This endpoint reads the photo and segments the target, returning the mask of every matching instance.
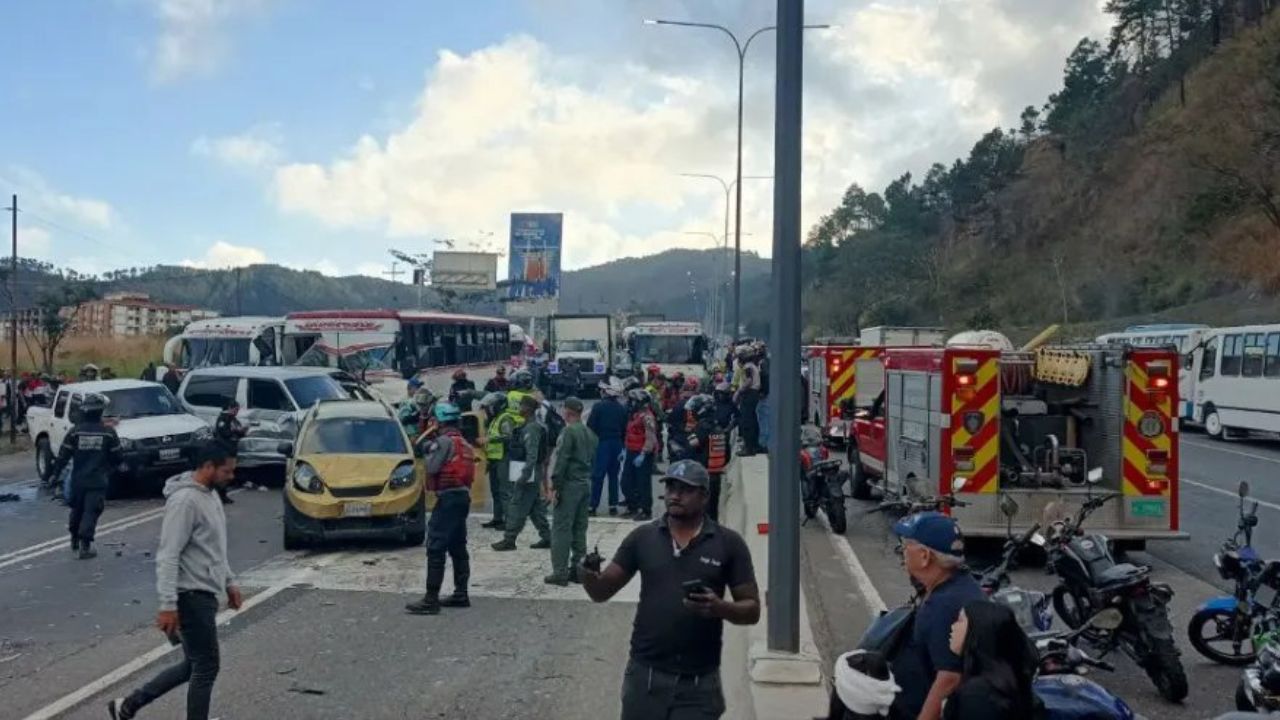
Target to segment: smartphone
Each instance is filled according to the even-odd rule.
[[[179,633],[177,631],[170,633],[166,634],[167,639],[171,646],[177,646],[181,645],[181,638]]]
[[[682,583],[683,592],[686,598],[696,594],[703,594],[709,592],[710,590],[703,580],[692,580]]]

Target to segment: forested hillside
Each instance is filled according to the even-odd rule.
[[[1182,306],[1234,293],[1258,299],[1280,290],[1280,62],[1280,18],[1271,0],[1109,0],[1115,26],[1109,39],[1083,39],[1066,61],[1063,86],[1043,106],[1026,108],[1019,128],[991,130],[966,157],[948,166],[936,163],[921,179],[905,174],[878,193],[851,184],[841,203],[810,232],[805,253],[807,326],[810,333],[847,333],[881,323],[933,323],[956,327],[1002,327],[1175,313]],[[1232,322],[1232,305],[1211,321]]]

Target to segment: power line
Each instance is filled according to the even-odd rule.
[[[26,210],[19,210],[20,215],[28,217],[47,228],[70,234],[79,238],[95,244],[114,253],[123,254],[135,260],[143,260],[145,259],[121,249],[129,246],[123,242],[109,243],[76,229],[67,226]]]

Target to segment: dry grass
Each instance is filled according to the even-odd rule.
[[[55,361],[54,372],[64,372],[73,377],[85,363],[93,363],[101,367],[111,367],[119,377],[138,377],[149,361],[160,362],[166,337],[157,336],[118,338],[84,336],[73,336],[66,339],[59,347]],[[18,350],[18,372],[39,370],[39,347],[32,341],[29,346],[19,337]],[[0,366],[7,368],[10,364],[10,349],[9,342],[0,342]]]

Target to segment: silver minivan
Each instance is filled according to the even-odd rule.
[[[285,466],[286,458],[277,451],[280,441],[294,441],[305,412],[321,400],[346,399],[351,396],[330,374],[328,368],[225,366],[195,369],[187,373],[177,393],[180,401],[187,410],[213,426],[221,412],[234,401],[240,405],[238,419],[248,432],[238,443],[238,466],[247,467]]]

